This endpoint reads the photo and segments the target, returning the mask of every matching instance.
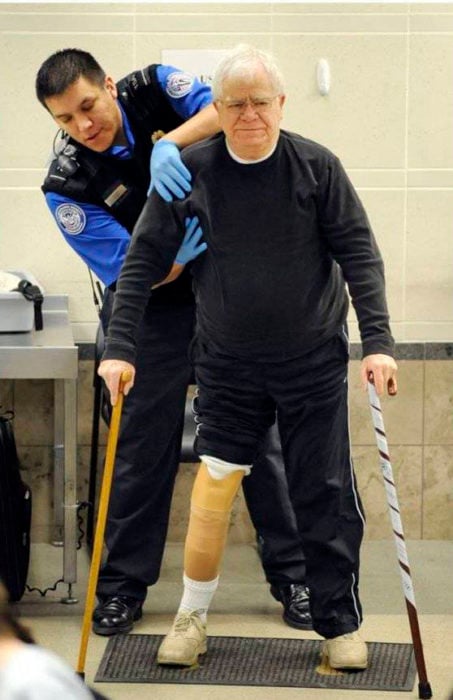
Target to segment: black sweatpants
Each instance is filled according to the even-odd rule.
[[[342,332],[320,347],[300,357],[279,362],[258,362],[227,356],[211,343],[200,340],[193,344],[192,354],[199,391],[197,406],[199,426],[196,447],[199,453],[211,455],[236,464],[253,464],[261,441],[277,414],[291,500],[294,510],[307,564],[307,582],[311,591],[311,609],[315,630],[324,637],[330,638],[355,630],[360,626],[362,615],[358,592],[360,546],[363,535],[364,517],[356,485],[351,456],[348,420],[347,373],[348,353],[347,340]]]
[[[107,554],[100,571],[97,589],[98,597],[121,594],[144,600],[149,586],[158,581],[168,527],[170,506],[179,460],[187,387],[193,376],[188,357],[188,349],[193,336],[194,310],[193,306],[158,308],[148,305],[139,332],[135,384],[124,402],[105,537]],[[305,562],[293,516],[284,505],[286,485],[280,475],[284,476],[278,434],[268,437],[259,454],[260,471],[272,482],[282,481],[279,490],[282,502],[270,518],[270,504],[250,485],[246,494],[246,500],[252,520],[259,531],[263,528],[274,544],[263,561],[266,577],[272,583],[297,583],[305,580]],[[107,290],[103,308],[103,326],[107,326],[114,294]]]
[[[277,423],[275,422],[265,436],[253,464],[253,468],[249,476],[241,482],[250,517],[259,539],[261,560],[267,581],[271,584],[282,585],[306,583],[306,562],[294,512],[289,495],[288,484]]]

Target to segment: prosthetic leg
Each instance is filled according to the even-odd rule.
[[[171,630],[160,646],[157,659],[159,664],[191,666],[197,662],[199,655],[206,652],[206,614],[211,600],[217,587],[219,570],[226,542],[232,505],[244,475],[250,469],[246,466],[232,465],[216,459],[214,466],[209,458],[204,458],[195,480],[192,492],[189,524],[185,544],[184,567],[184,592],[180,607]]]
[[[226,542],[232,505],[244,475],[243,470],[233,472],[221,479],[213,478],[210,473],[205,463],[201,463],[192,491],[190,517],[185,544],[184,565],[185,574],[190,578],[197,581],[210,581],[217,577]]]

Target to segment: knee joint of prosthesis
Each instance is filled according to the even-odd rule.
[[[192,493],[189,526],[185,546],[185,557],[184,570],[190,578],[202,581],[210,581],[217,576],[227,536],[231,510],[233,502],[247,467],[240,467],[232,465],[229,473],[219,478],[212,478],[208,465],[202,462],[195,480]]]

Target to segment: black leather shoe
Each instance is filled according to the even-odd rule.
[[[142,602],[129,596],[123,595],[106,597],[95,609],[93,615],[93,630],[97,635],[107,636],[130,632],[133,627],[133,623],[142,617]]]
[[[309,589],[303,584],[288,584],[284,585],[271,585],[270,590],[273,597],[278,601],[282,603],[284,609],[282,617],[285,622],[291,627],[306,630],[312,630],[312,621],[309,604]]]

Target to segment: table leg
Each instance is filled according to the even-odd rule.
[[[70,584],[76,582],[77,552],[77,494],[76,490],[77,476],[77,390],[76,379],[64,379],[64,386],[64,506],[64,541],[63,564],[63,576],[66,583]]]
[[[52,544],[56,546],[63,546],[64,510],[64,428],[65,418],[64,395],[64,381],[59,379],[54,381],[54,471],[53,488],[54,496],[53,500],[54,504],[53,508],[54,530]]]

